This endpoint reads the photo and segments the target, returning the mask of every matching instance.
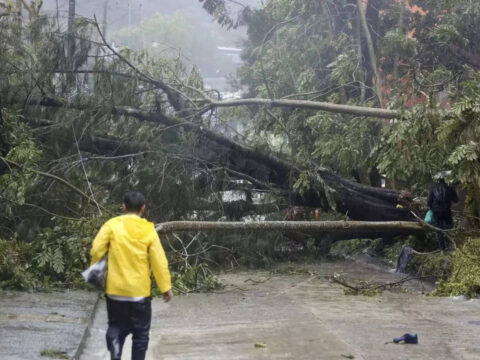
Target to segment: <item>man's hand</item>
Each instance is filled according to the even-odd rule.
[[[166,302],[168,302],[172,300],[174,296],[172,291],[171,289],[167,291],[168,292],[163,293],[163,300]]]

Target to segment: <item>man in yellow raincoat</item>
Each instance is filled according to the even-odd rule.
[[[106,283],[106,295],[108,319],[108,329],[106,335],[107,346],[113,360],[121,359],[123,345],[127,335],[132,333],[132,360],[144,360],[148,346],[151,317],[151,269],[158,287],[163,294],[163,299],[167,302],[173,298],[171,287],[171,278],[168,266],[168,262],[153,223],[149,222],[141,217],[145,211],[145,198],[140,192],[127,192],[124,197],[124,215],[112,218],[104,224],[93,241],[91,252],[91,264],[97,263],[108,251],[108,269]]]

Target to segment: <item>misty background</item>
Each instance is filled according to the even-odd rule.
[[[243,43],[246,38],[246,27],[228,30],[220,25],[202,8],[202,4],[196,0],[77,0],[75,14],[91,19],[95,15],[100,23],[108,41],[118,48],[126,47],[136,50],[147,49],[151,55],[181,57],[183,62],[191,66],[196,65],[204,80],[204,85],[222,91],[231,90],[227,78],[235,74],[241,62],[240,55]],[[50,17],[58,17],[65,28],[68,11],[68,0],[44,0],[43,11]],[[233,1],[229,4],[232,15],[242,10],[242,6]],[[254,8],[259,6],[259,0],[242,0],[241,4]]]

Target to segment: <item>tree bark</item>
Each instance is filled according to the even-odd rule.
[[[355,38],[357,42],[357,54],[358,60],[360,64],[363,64],[364,59],[362,42],[361,31],[361,23],[360,18],[358,15],[355,19],[355,32],[356,30]],[[364,103],[366,98],[366,90],[365,77],[366,71],[362,71],[360,75],[361,75],[361,78],[359,82],[360,86],[360,100],[363,104]]]
[[[383,234],[387,231],[414,233],[418,233],[424,230],[423,226],[417,222],[374,222],[352,221],[273,221],[251,222],[212,222],[178,221],[157,224],[156,229],[158,233],[162,234],[180,231],[228,231],[232,230],[241,231],[300,231],[320,233],[339,232],[343,233],[362,232],[374,234],[379,233]]]
[[[370,59],[370,63],[373,73],[375,77],[375,86],[380,107],[383,108],[383,101],[381,83],[381,79],[379,74],[376,56],[374,47],[366,16],[365,10],[363,6],[363,0],[357,0],[358,12],[363,30],[366,40]],[[366,5],[368,8],[368,0],[366,0]]]

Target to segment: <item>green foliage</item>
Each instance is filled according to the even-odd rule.
[[[384,141],[380,146],[378,154],[378,167],[381,172],[386,173],[387,177],[403,181],[405,185],[410,186],[417,184],[425,184],[429,182],[434,174],[446,167],[448,154],[447,149],[443,146],[439,145],[437,129],[441,126],[441,119],[438,114],[426,112],[424,108],[419,107],[394,124],[388,132]]]
[[[442,145],[447,146],[450,150],[448,161],[455,173],[455,177],[464,183],[475,183],[480,177],[480,166],[478,160],[480,156],[479,135],[480,137],[480,99],[479,95],[480,87],[478,81],[480,78],[480,74],[477,72],[473,74],[472,79],[462,83],[462,89],[455,96],[455,102],[449,117],[442,127],[439,130],[439,139]]]
[[[345,175],[350,175],[353,170],[362,170],[367,171],[371,166],[372,160],[370,156],[373,150],[373,144],[378,142],[382,125],[380,121],[372,119],[356,119],[346,120],[342,119],[338,116],[330,116],[322,114],[318,114],[307,120],[308,124],[312,127],[313,132],[317,135],[311,156],[314,161],[321,163],[334,169]]]
[[[438,280],[440,283],[451,276],[454,267],[453,258],[451,254],[445,253],[435,253],[422,256],[415,256],[408,268],[410,271],[415,272],[418,276],[427,277],[431,277]]]
[[[13,111],[5,109],[0,109],[0,156],[4,151],[6,159],[21,164],[26,167],[34,167],[36,163],[40,158],[41,152],[34,141],[32,132],[29,126],[25,124],[21,116],[17,113]],[[13,214],[14,204],[24,204],[28,192],[33,188],[37,180],[36,174],[29,172],[22,172],[0,160],[2,163],[2,168],[9,168],[9,173],[0,176],[0,209],[4,215],[0,217],[0,223],[10,218]]]
[[[305,99],[357,105],[372,106],[371,78],[367,79],[370,65],[362,62],[365,55],[358,51],[359,37],[355,12],[348,1],[338,1],[334,3],[307,1],[267,1],[263,9],[250,18],[248,31],[249,37],[243,56],[245,63],[238,73],[241,83],[249,87],[249,96]],[[344,175],[350,176],[352,171],[359,172],[364,179],[374,164],[370,156],[375,146],[379,142],[383,123],[377,120],[291,109],[263,111],[259,109],[247,128],[255,134],[262,134],[257,143],[272,134],[277,140],[276,149],[288,154],[296,164],[308,167],[312,161],[334,169]],[[303,175],[293,181],[294,190],[303,189],[308,190],[309,184]],[[413,52],[414,41],[403,39],[406,46]],[[388,2],[381,1],[377,4],[381,9],[389,7]]]
[[[367,10],[378,15],[378,21],[370,25],[380,40],[373,39],[386,88],[384,95],[391,107],[419,105],[393,124],[369,119],[293,110],[265,112],[261,110],[255,113],[252,133],[261,134],[264,140],[270,132],[281,144],[277,148],[288,154],[299,164],[308,166],[311,160],[349,176],[353,170],[364,180],[368,171],[376,165],[394,185],[423,188],[428,185],[433,174],[445,168],[453,168],[457,179],[464,183],[476,180],[478,169],[478,135],[471,136],[447,134],[447,125],[455,130],[461,125],[459,119],[450,122],[453,112],[461,104],[475,115],[475,108],[457,97],[465,88],[479,82],[466,67],[465,55],[474,53],[480,46],[478,32],[471,32],[478,27],[478,6],[469,1],[445,2],[416,1],[426,12],[413,12],[408,8],[401,9],[402,2],[378,1]],[[370,63],[363,60],[367,52],[359,28],[357,15],[346,2],[340,1],[334,3],[305,1],[267,1],[263,9],[250,19],[247,45],[244,54],[245,63],[238,75],[244,85],[248,86],[250,96],[269,97],[294,97],[351,104],[375,105],[368,102],[372,87]],[[445,111],[446,88],[459,90],[452,99],[453,111]],[[310,183],[301,175],[294,183],[294,190],[309,189]],[[471,84],[464,83],[458,88],[458,81],[471,78]],[[475,126],[469,126],[470,133],[476,134]],[[478,121],[474,120],[464,122],[469,125]],[[269,115],[274,112],[276,120]]]
[[[26,290],[37,287],[39,285],[39,281],[32,269],[31,260],[35,254],[35,249],[34,245],[13,239],[8,240],[0,239],[0,289],[15,289]]]
[[[467,47],[469,42],[467,38],[463,37],[458,29],[454,25],[450,24],[441,24],[435,28],[432,32],[432,36],[435,41],[443,45],[451,43],[455,43],[460,44]]]
[[[472,181],[474,179],[479,178],[480,174],[480,165],[479,161],[480,147],[479,143],[472,141],[467,144],[459,145],[451,154],[448,159],[449,164],[451,164],[457,171],[459,180],[465,183]]]
[[[207,263],[201,263],[197,265],[191,265],[187,263],[186,264],[179,266],[176,270],[172,272],[172,286],[176,291],[180,293],[203,292],[207,292],[223,288],[223,285],[212,272]]]
[[[300,173],[292,187],[294,191],[300,193],[298,194],[303,194],[309,191],[311,186],[311,178],[310,174],[303,172],[301,173]]]
[[[378,152],[379,169],[386,173],[388,177],[404,180],[406,184],[412,185],[416,183],[424,184],[428,182],[434,174],[443,169],[451,169],[453,173],[452,177],[464,184],[476,183],[480,177],[480,147],[478,141],[480,133],[480,104],[478,80],[480,74],[474,73],[471,80],[462,83],[460,89],[453,98],[454,103],[451,110],[430,109],[422,107],[418,107],[390,128],[385,139]]]
[[[333,62],[327,65],[327,69],[332,69],[330,76],[332,80],[341,86],[347,83],[351,80],[351,74],[355,72],[358,65],[355,52],[352,50],[347,53],[340,53]],[[313,74],[311,74],[310,78],[313,78]]]
[[[406,34],[402,29],[398,28],[394,28],[387,31],[384,37],[381,41],[382,47],[382,53],[385,55],[395,56],[395,54],[401,54],[403,58],[414,54],[415,50],[416,50],[417,42]]]
[[[13,289],[26,289],[50,287],[85,287],[84,282],[80,275],[81,271],[85,270],[89,264],[89,253],[93,239],[101,225],[106,219],[106,215],[102,218],[71,220],[60,220],[54,228],[44,228],[34,242],[28,243],[14,239],[0,240],[0,266],[1,270],[0,288]]]
[[[436,290],[431,294],[439,296],[454,296],[463,295],[470,298],[478,296],[480,293],[480,238],[470,238],[464,245],[461,251],[457,251],[453,256],[453,269],[451,273],[451,277],[447,280],[443,280],[438,283]]]
[[[231,16],[229,12],[225,0],[199,0],[205,10],[212,15],[217,22],[221,25],[229,29],[237,27],[240,23],[241,19],[236,20]]]

